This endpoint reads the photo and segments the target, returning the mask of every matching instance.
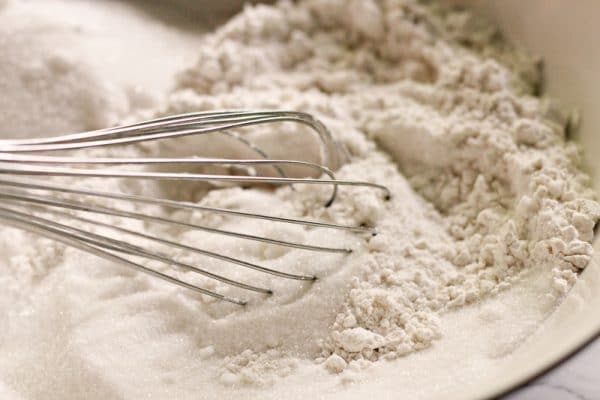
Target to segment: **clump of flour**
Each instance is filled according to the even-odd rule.
[[[272,349],[265,352],[257,353],[247,349],[238,355],[226,357],[223,364],[223,371],[220,377],[220,382],[227,385],[246,384],[251,384],[265,386],[273,383],[274,377],[284,378],[294,372],[297,366],[297,362],[295,358],[286,356],[276,349]]]

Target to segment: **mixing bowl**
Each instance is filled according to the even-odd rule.
[[[586,167],[591,174],[593,185],[600,190],[600,159],[595,156],[595,149],[600,150],[600,135],[594,131],[600,127],[600,112],[595,111],[600,103],[600,53],[595,39],[600,37],[600,29],[596,17],[600,15],[600,2],[596,0],[581,0],[574,2],[567,0],[448,0],[454,3],[467,4],[494,19],[512,41],[541,56],[544,60],[547,94],[580,111],[581,123],[574,136],[584,147]],[[600,256],[596,255],[566,298],[531,337],[527,338],[512,354],[501,361],[493,376],[486,378],[474,378],[464,385],[455,388],[453,392],[444,393],[443,399],[476,399],[496,397],[515,388],[559,363],[598,335],[600,331],[600,319],[597,311],[600,307]],[[242,7],[244,0],[153,0],[167,4],[169,8],[188,7],[205,16],[217,14],[231,14]],[[396,386],[393,377],[381,382],[381,391],[393,398],[402,395],[401,390]],[[600,255],[600,240],[593,244]]]

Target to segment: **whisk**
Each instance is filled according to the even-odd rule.
[[[352,249],[321,246],[225,230],[150,214],[128,211],[117,207],[97,205],[88,200],[94,197],[166,207],[170,209],[195,210],[241,218],[253,218],[282,223],[352,232],[358,234],[375,234],[373,227],[341,225],[317,221],[283,217],[201,205],[191,202],[122,193],[115,193],[44,182],[23,177],[61,177],[128,178],[150,180],[220,182],[239,184],[259,183],[277,185],[309,184],[331,186],[331,193],[323,206],[328,208],[335,200],[340,186],[364,186],[380,191],[389,199],[390,191],[380,184],[360,181],[338,180],[332,171],[343,162],[342,146],[335,141],[327,128],[310,114],[291,111],[211,111],[171,116],[118,127],[54,137],[17,140],[0,140],[0,220],[12,226],[35,233],[137,270],[179,286],[225,301],[241,305],[247,304],[247,300],[224,295],[177,278],[133,260],[131,256],[160,262],[175,268],[191,271],[226,284],[267,295],[272,294],[271,289],[233,280],[131,242],[83,229],[80,222],[118,231],[133,238],[140,238],[223,261],[244,268],[248,268],[282,278],[303,281],[315,281],[318,277],[314,275],[288,273],[204,249],[172,241],[137,230],[130,229],[82,216],[80,212],[140,220],[149,223],[163,224],[282,246],[316,252],[350,253]],[[204,134],[226,134],[260,156],[254,159],[212,158],[206,157],[158,158],[85,157],[65,156],[64,152],[87,148],[122,145]],[[314,132],[320,141],[320,162],[268,158],[268,154],[243,136],[243,127],[279,122],[302,124]],[[125,170],[123,166],[183,167],[216,166],[242,170],[245,174],[229,174]],[[285,166],[311,168],[317,177],[297,178],[286,176]],[[270,166],[275,173],[258,175],[256,171],[261,166]],[[48,152],[62,152],[58,155],[49,156]],[[43,217],[36,210],[43,210]],[[72,195],[66,200],[64,194]]]

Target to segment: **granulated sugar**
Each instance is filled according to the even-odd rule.
[[[600,209],[580,167],[578,148],[565,137],[572,120],[555,103],[536,97],[540,78],[539,61],[506,44],[492,27],[468,13],[412,1],[360,1],[310,0],[249,7],[211,33],[194,35],[130,10],[125,15],[153,39],[187,37],[189,47],[180,47],[175,53],[196,58],[191,67],[165,71],[175,88],[155,87],[152,93],[126,86],[112,69],[96,68],[72,31],[59,40],[38,43],[35,27],[49,25],[60,31],[65,23],[42,13],[41,21],[24,22],[34,10],[15,0],[0,11],[0,20],[22,21],[0,25],[0,87],[4,92],[0,123],[1,132],[23,136],[89,129],[113,123],[175,113],[234,108],[291,109],[313,113],[327,125],[336,139],[347,148],[350,160],[337,171],[338,178],[372,181],[389,187],[391,200],[369,188],[344,188],[331,208],[322,207],[327,188],[302,186],[272,190],[227,188],[207,192],[205,187],[129,184],[116,179],[94,184],[130,192],[180,196],[206,205],[355,225],[375,225],[379,234],[371,238],[262,222],[251,222],[180,211],[171,216],[220,228],[323,245],[351,246],[351,255],[323,255],[224,238],[207,233],[147,227],[180,242],[290,272],[318,274],[319,281],[305,285],[242,269],[227,271],[230,277],[274,289],[273,297],[251,296],[245,309],[164,284],[71,249],[4,227],[0,229],[1,261],[0,323],[7,327],[0,336],[0,389],[26,398],[276,398],[374,396],[429,398],[492,372],[494,363],[514,350],[558,304],[592,256],[591,240]],[[283,125],[274,132],[249,131],[248,137],[275,158],[317,157],[313,142],[292,126]],[[178,142],[155,142],[127,150],[133,155],[200,155],[223,150],[223,144],[189,136]],[[84,3],[87,15],[106,12],[106,4],[55,1],[73,12]],[[211,280],[195,278],[205,288],[237,297],[242,292]],[[225,266],[182,252],[178,259],[220,271]],[[12,37],[35,44],[20,61],[21,47],[12,47]],[[130,59],[121,68],[144,68]],[[139,79],[147,83],[158,67]],[[28,87],[31,73],[39,84]]]

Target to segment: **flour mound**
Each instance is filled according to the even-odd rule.
[[[245,107],[302,109],[314,113],[328,123],[337,139],[349,148],[353,160],[339,172],[341,177],[367,179],[390,186],[394,195],[387,205],[376,199],[356,203],[356,199],[343,198],[328,215],[331,219],[358,212],[357,223],[374,223],[379,232],[360,256],[360,272],[349,282],[350,288],[329,336],[321,340],[321,361],[336,353],[343,360],[393,358],[430,346],[440,335],[438,315],[503,291],[534,266],[543,266],[541,274],[547,273],[552,295],[560,299],[590,259],[593,228],[600,215],[600,210],[584,174],[579,171],[578,148],[564,138],[569,119],[556,104],[534,97],[539,84],[539,62],[506,45],[489,25],[478,23],[469,13],[428,6],[415,2],[313,0],[297,3],[281,2],[274,6],[251,6],[208,38],[196,65],[179,76],[179,90],[173,94],[169,111]],[[341,364],[336,357],[324,365],[338,371]],[[407,178],[409,185],[382,151],[390,155]],[[313,209],[303,208],[301,214],[315,214]]]

